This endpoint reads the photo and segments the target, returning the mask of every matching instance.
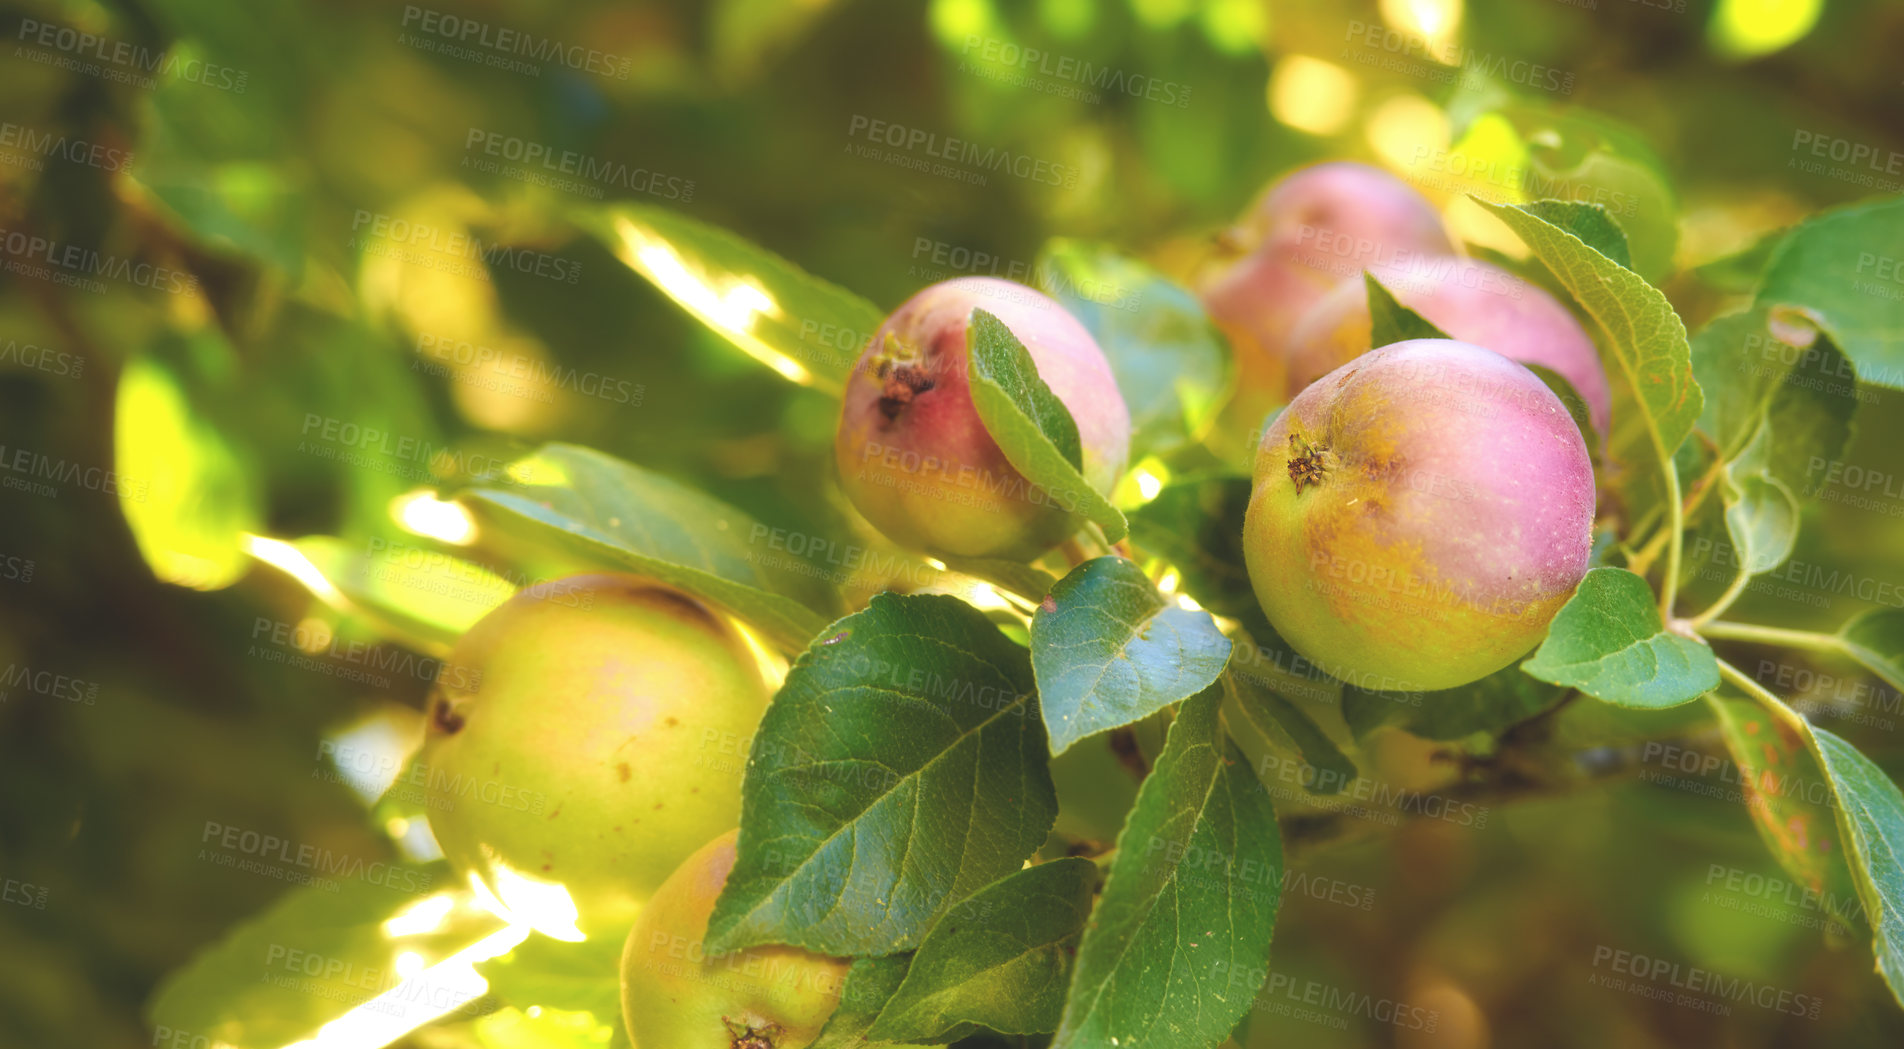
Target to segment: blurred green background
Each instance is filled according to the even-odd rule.
[[[827,534],[846,526],[830,479],[834,401],[783,379],[703,327],[567,217],[602,200],[662,205],[735,232],[888,309],[925,283],[972,271],[1024,279],[1052,236],[1105,240],[1191,281],[1224,228],[1270,177],[1319,158],[1361,158],[1408,178],[1479,248],[1518,253],[1518,244],[1464,198],[1570,195],[1607,202],[1692,328],[1740,303],[1760,239],[1821,208],[1899,189],[1901,6],[1881,0],[1383,0],[1379,4],[1229,0],[715,0],[707,3],[8,3],[0,31],[0,659],[0,1046],[155,1045],[140,1010],[163,978],[288,888],[205,858],[213,824],[373,860],[430,858],[420,826],[333,767],[337,739],[411,739],[439,646],[507,584],[427,554],[456,522],[419,491],[464,481],[551,439],[592,446],[706,489],[772,525]],[[1480,819],[1370,820],[1368,839],[1299,856],[1251,1046],[1891,1046],[1904,1044],[1904,1016],[1872,973],[1866,943],[1832,944],[1797,898],[1754,892],[1778,870],[1757,837],[1722,770],[1662,786],[1638,741],[1630,772],[1592,795],[1481,809]],[[390,623],[299,583],[280,542],[307,537],[308,563],[404,549],[423,580],[418,622]],[[1737,1001],[1720,1013],[1603,986],[1615,951],[1713,970],[1821,1003],[1814,1017]],[[1895,516],[1829,501],[1810,510],[1799,558],[1895,586],[1904,568]],[[1767,653],[1766,684],[1810,681],[1809,708],[1899,776],[1898,696],[1819,685],[1803,661]],[[1830,630],[1871,600],[1803,587],[1752,593],[1741,614]],[[1852,460],[1896,471],[1896,393],[1863,404]],[[1024,159],[1018,172],[911,164],[952,138]],[[1582,736],[1639,740],[1674,727],[1597,712]],[[510,32],[560,44],[553,57],[525,58],[494,44]],[[417,1035],[415,1044],[472,1045],[467,1023]],[[857,352],[851,333],[813,332],[815,351]],[[1391,768],[1424,764],[1425,750],[1397,740]],[[571,154],[571,171],[525,162]]]

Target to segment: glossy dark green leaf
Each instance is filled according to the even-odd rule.
[[[1082,563],[1051,589],[1030,625],[1031,658],[1053,754],[1061,753],[1081,739],[1131,723],[1198,692],[1215,682],[1230,654],[1231,644],[1206,611],[1185,609],[1166,599],[1132,561],[1111,555]]]
[[[836,957],[887,954],[916,947],[939,914],[1018,866],[1043,841],[1055,817],[1055,793],[1049,775],[1047,745],[1027,654],[972,607],[946,595],[875,595],[870,606],[829,626],[795,663],[756,735],[745,781],[737,860],[708,926],[710,945],[721,950],[781,942]]]
[[[869,1037],[870,1028],[906,977],[912,957],[909,953],[856,959],[849,968],[841,989],[840,1002],[809,1049],[870,1049],[892,1043]]]
[[[971,398],[984,427],[1010,462],[1026,479],[1049,494],[1052,503],[1099,524],[1113,543],[1129,531],[1124,516],[1080,474],[1081,448],[1077,428],[1067,409],[1039,376],[1028,351],[1001,321],[984,310],[974,310],[968,331]]]
[[[1652,591],[1641,577],[1621,568],[1597,568],[1587,574],[1573,596],[1552,621],[1548,636],[1533,657],[1520,664],[1523,670],[1541,680],[1572,687],[1614,705],[1653,709],[1687,703],[1714,689],[1719,683],[1718,667],[1710,649],[1698,641],[1665,631]]]
[[[1235,747],[1223,738],[1218,721],[1219,690],[1211,689],[1184,704],[1123,831],[1105,889],[1081,942],[1063,1018],[1052,1049],[1096,1049],[1116,1045],[1144,1049],[1206,1049],[1221,1042],[1241,1019],[1265,981],[1283,871],[1281,837],[1269,795]]]
[[[1072,857],[1038,865],[1011,874],[967,899],[943,915],[914,954],[909,970],[868,1034],[873,1038],[899,1042],[946,1042],[986,1029],[1010,1035],[1055,1031],[1061,1019],[1073,954],[1089,913],[1098,876],[1095,862]]]

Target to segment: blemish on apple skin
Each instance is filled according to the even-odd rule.
[[[630,767],[626,762],[616,764],[617,771],[620,782],[627,783],[631,777],[631,771]]]
[[[551,820],[555,819],[560,814],[561,806],[559,805],[553,810],[552,810],[547,818]]]

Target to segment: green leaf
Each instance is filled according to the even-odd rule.
[[[709,944],[720,951],[779,942],[834,956],[885,954],[916,947],[934,920],[948,908],[1015,868],[1043,841],[1055,817],[1055,795],[1028,655],[971,606],[944,595],[902,596],[881,594],[868,608],[836,622],[798,658],[760,725],[746,773],[737,861],[709,922]]]
[[[448,883],[448,867],[379,863],[378,874],[335,878],[289,890],[264,912],[236,927],[160,985],[146,1008],[149,1023],[223,1044],[250,1046],[286,1045],[314,1037],[319,1028],[401,983],[396,967],[399,956],[410,951],[433,965],[478,943],[521,940],[490,916],[472,917],[468,908],[449,910],[450,920],[432,925],[427,932],[395,936],[384,923],[424,903],[429,886]],[[480,992],[472,981],[452,981],[446,973],[428,993],[390,1000],[385,1011],[390,1019],[408,1019],[419,1025],[450,1006],[473,1005]]]
[[[912,958],[909,953],[856,959],[849,968],[842,986],[840,1002],[809,1049],[864,1049],[871,1046],[892,1044],[870,1038],[868,1033],[872,1025],[905,978]]]
[[[971,397],[984,427],[1013,466],[1033,484],[1049,493],[1053,503],[1099,524],[1113,543],[1129,531],[1124,516],[1080,474],[1081,452],[1076,422],[1039,376],[1027,350],[1002,322],[984,310],[974,310],[967,337]]]
[[[664,208],[625,202],[576,210],[575,222],[600,240],[620,259],[720,336],[777,371],[838,396],[865,345],[883,321],[882,311],[860,296],[806,272],[790,262],[731,233]]]
[[[1363,275],[1367,292],[1371,323],[1371,349],[1410,339],[1450,339],[1448,335],[1415,311],[1403,305],[1380,283],[1372,272],[1364,271]]]
[[[1809,219],[1784,238],[1774,251],[1756,297],[1759,306],[1800,306],[1815,314],[1856,367],[1863,382],[1904,389],[1904,298],[1897,283],[1898,247],[1904,240],[1904,200],[1895,197],[1827,212]]]
[[[1663,294],[1632,271],[1583,243],[1576,235],[1523,208],[1480,201],[1481,206],[1508,223],[1606,332],[1616,361],[1631,386],[1660,459],[1667,461],[1699,419],[1704,401],[1690,364],[1690,350],[1684,326]]]
[[[1399,693],[1369,691],[1350,685],[1343,690],[1343,716],[1358,738],[1384,725],[1393,725],[1421,738],[1438,741],[1455,741],[1477,733],[1496,735],[1553,707],[1566,695],[1566,689],[1538,679],[1514,665],[1474,682],[1454,689],[1429,692]]]
[[[1721,736],[1738,770],[1749,815],[1769,852],[1800,886],[1815,896],[1830,915],[1847,924],[1858,918],[1859,905],[1850,869],[1838,845],[1839,832],[1827,792],[1835,789],[1804,741],[1754,701],[1712,696]]]
[[[1294,753],[1306,764],[1318,770],[1318,774],[1305,782],[1304,787],[1317,794],[1334,794],[1359,776],[1356,766],[1308,714],[1253,675],[1230,672],[1225,679],[1229,687],[1227,710],[1232,706],[1243,720],[1273,745]]]
[[[1031,658],[1053,755],[1062,753],[1081,739],[1134,722],[1208,687],[1220,675],[1232,648],[1207,612],[1187,610],[1165,599],[1135,563],[1114,555],[1082,562],[1050,590],[1030,623]]]
[[[1614,705],[1648,709],[1670,707],[1693,700],[1717,687],[1720,674],[1710,649],[1698,641],[1666,632],[1650,588],[1640,576],[1621,568],[1597,568],[1587,574],[1570,600],[1553,619],[1548,636],[1533,656],[1520,667],[1538,679],[1574,688]]]
[[[1573,235],[1587,246],[1627,269],[1633,269],[1626,235],[1603,205],[1556,199],[1543,199],[1524,206],[1523,210]]]
[[[1181,589],[1214,614],[1235,618],[1261,611],[1245,566],[1240,525],[1249,504],[1252,486],[1249,477],[1220,474],[1187,476],[1168,485],[1150,502],[1132,512],[1130,522],[1133,539],[1142,553],[1157,556],[1179,572]]]
[[[1838,633],[1847,654],[1895,688],[1904,690],[1904,609],[1882,608],[1866,612],[1850,620]]]
[[[1899,1003],[1904,1005],[1904,863],[1904,795],[1884,771],[1848,743],[1824,729],[1812,727],[1817,756],[1837,789],[1838,821],[1866,918],[1873,929],[1877,966]]]
[[[1246,1012],[1266,977],[1283,868],[1280,832],[1268,794],[1235,747],[1223,738],[1218,721],[1219,690],[1210,689],[1184,704],[1119,840],[1107,885],[1080,945],[1064,1015],[1052,1049],[1101,1049],[1107,1045],[1157,1049],[1206,1049],[1222,1041]]]
[[[969,898],[943,916],[921,944],[903,981],[869,1031],[871,1038],[893,1041],[946,1042],[973,1034],[980,1027],[1006,1034],[1029,1034],[1056,1030],[1062,1015],[1073,953],[1090,911],[1098,874],[1095,862],[1072,857],[1038,865],[1009,875]]]
[[[1030,421],[1073,470],[1082,470],[1081,440],[1075,421],[1063,403],[1042,379],[1029,352],[997,317],[983,310],[973,310],[969,333],[969,354],[973,378],[984,382],[1004,394],[1018,415]]]
[[[1132,418],[1132,462],[1173,450],[1189,442],[1205,426],[1227,382],[1230,355],[1195,295],[1138,261],[1104,246],[1058,238],[1047,244],[1036,265],[1038,285],[1083,323],[1107,358]]]
[[[609,564],[659,579],[721,606],[756,626],[784,651],[797,651],[807,645],[838,607],[840,598],[823,583],[780,567],[780,561],[755,557],[754,545],[767,528],[736,509],[673,480],[587,448],[553,443],[507,468],[511,487],[482,487],[461,494],[476,510],[492,513],[508,525],[566,544]]]
[[[165,582],[207,591],[237,582],[249,566],[243,537],[264,530],[263,481],[257,460],[240,430],[219,423],[231,410],[223,402],[237,394],[229,372],[235,365],[235,351],[213,330],[163,335],[152,351],[132,358],[120,374],[113,413],[114,461],[123,483],[117,485],[118,503],[139,550],[156,577]]]

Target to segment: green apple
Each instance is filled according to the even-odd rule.
[[[849,961],[785,946],[765,946],[717,955],[706,950],[703,939],[709,918],[735,860],[738,831],[728,831],[695,852],[656,891],[629,934],[620,964],[624,1022],[634,1049],[799,1049],[812,1043],[838,1004]]]
[[[683,859],[712,835],[739,822],[741,781],[748,745],[770,697],[756,657],[734,626],[694,599],[657,582],[631,575],[573,576],[526,589],[485,616],[458,643],[433,692],[419,769],[426,778],[430,825],[448,860],[537,927],[561,936],[566,929],[559,885],[579,912],[576,932],[621,935],[641,905]]]

